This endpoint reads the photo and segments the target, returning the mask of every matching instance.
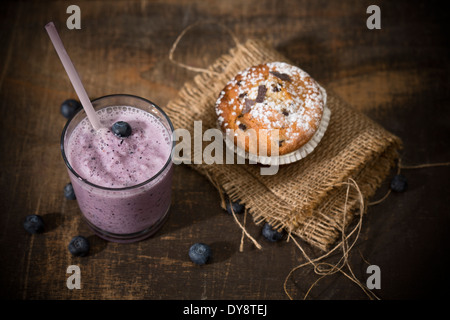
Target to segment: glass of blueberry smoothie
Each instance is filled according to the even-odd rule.
[[[133,95],[118,94],[105,96],[92,101],[92,105],[102,126],[101,130],[94,130],[83,109],[74,115],[65,126],[61,139],[61,150],[79,206],[85,220],[98,236],[110,241],[119,242],[132,242],[142,240],[154,234],[162,225],[167,217],[171,202],[171,190],[173,170],[172,153],[174,145],[172,123],[163,110],[150,101]]]

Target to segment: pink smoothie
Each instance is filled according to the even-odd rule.
[[[170,206],[171,197],[172,163],[165,167],[170,157],[172,145],[172,136],[155,116],[147,112],[133,107],[114,106],[101,109],[97,113],[103,126],[107,129],[95,133],[87,119],[82,120],[71,133],[65,149],[67,159],[72,168],[83,180],[79,179],[69,171],[71,179],[80,208],[89,224],[95,230],[112,237],[119,241],[122,235],[138,234],[159,225],[165,216]],[[125,121],[132,127],[132,134],[124,138],[120,138],[114,135],[110,129],[113,124],[118,121]]]

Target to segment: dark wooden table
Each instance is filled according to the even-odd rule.
[[[0,228],[0,296],[4,299],[256,299],[260,300],[289,299],[282,286],[290,270],[306,261],[293,242],[268,243],[260,234],[261,227],[247,220],[247,229],[264,247],[259,251],[247,238],[240,253],[241,230],[230,215],[219,207],[220,196],[206,178],[186,166],[176,166],[173,187],[173,203],[168,221],[153,238],[127,245],[106,242],[96,237],[81,220],[77,202],[64,199],[63,188],[69,179],[59,149],[60,134],[66,121],[59,112],[61,102],[76,95],[44,29],[46,22],[54,21],[91,98],[114,93],[128,93],[148,98],[163,107],[175,96],[184,82],[193,78],[197,73],[178,67],[169,61],[168,53],[177,36],[189,25],[198,21],[217,21],[229,27],[241,41],[251,38],[264,39],[352,106],[360,110],[403,139],[402,160],[408,164],[450,162],[450,115],[449,48],[446,11],[428,2],[394,1],[159,1],[79,1],[75,2],[81,8],[81,30],[69,30],[66,26],[68,1],[3,1],[0,15],[0,117],[1,121]],[[409,183],[408,192],[391,195],[380,204],[369,208],[357,243],[349,257],[353,270],[362,283],[366,283],[368,263],[380,266],[382,289],[372,289],[381,299],[439,298],[439,289],[448,286],[447,258],[449,239],[449,166],[404,171]],[[176,60],[198,67],[206,66],[234,45],[227,33],[216,24],[193,29],[181,41],[175,55]],[[341,273],[320,280],[308,295],[308,299],[368,299],[360,288]],[[296,270],[286,283],[293,299],[301,299],[317,277],[310,267]],[[189,260],[188,249],[196,241],[211,245],[214,256],[210,264],[198,267]],[[67,248],[70,238],[79,234],[88,237],[92,246],[89,257],[72,257]],[[21,224],[27,214],[41,214],[47,223],[46,233],[35,235],[27,234]],[[376,3],[381,9],[381,30],[368,30],[366,7]],[[66,285],[69,265],[78,265],[81,271],[81,289],[68,289]],[[381,198],[389,188],[386,179],[374,199]],[[322,254],[315,249],[307,248],[312,255]]]

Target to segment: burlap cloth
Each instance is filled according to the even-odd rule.
[[[363,214],[360,209],[359,195],[353,187],[347,197],[347,185],[343,184],[351,178],[356,182],[365,200],[371,197],[389,173],[396,160],[401,143],[400,139],[389,132],[360,112],[348,106],[333,93],[327,90],[328,96],[327,105],[331,111],[331,118],[327,131],[316,149],[305,158],[297,162],[281,166],[276,175],[260,175],[260,164],[193,164],[193,154],[191,167],[207,177],[221,192],[234,200],[240,199],[257,224],[267,221],[277,228],[283,228],[292,235],[296,235],[311,245],[326,251],[337,241],[343,228],[350,224],[355,214]],[[294,64],[264,42],[248,39],[244,44],[239,44],[228,53],[222,56],[207,68],[208,72],[201,73],[183,86],[176,97],[168,103],[165,109],[175,128],[188,129],[194,138],[194,121],[202,121],[202,131],[216,127],[216,117],[214,106],[220,92],[236,73],[250,66],[272,61],[282,61]]]

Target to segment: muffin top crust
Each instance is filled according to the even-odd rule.
[[[308,73],[297,67],[284,62],[271,62],[251,67],[238,73],[225,87],[221,92],[216,102],[215,109],[219,127],[239,147],[248,152],[267,155],[275,154],[274,149],[278,149],[276,153],[282,155],[297,150],[311,139],[319,127],[323,113],[325,103],[323,95],[319,85]],[[248,137],[250,132],[256,135],[258,145],[253,149]]]

